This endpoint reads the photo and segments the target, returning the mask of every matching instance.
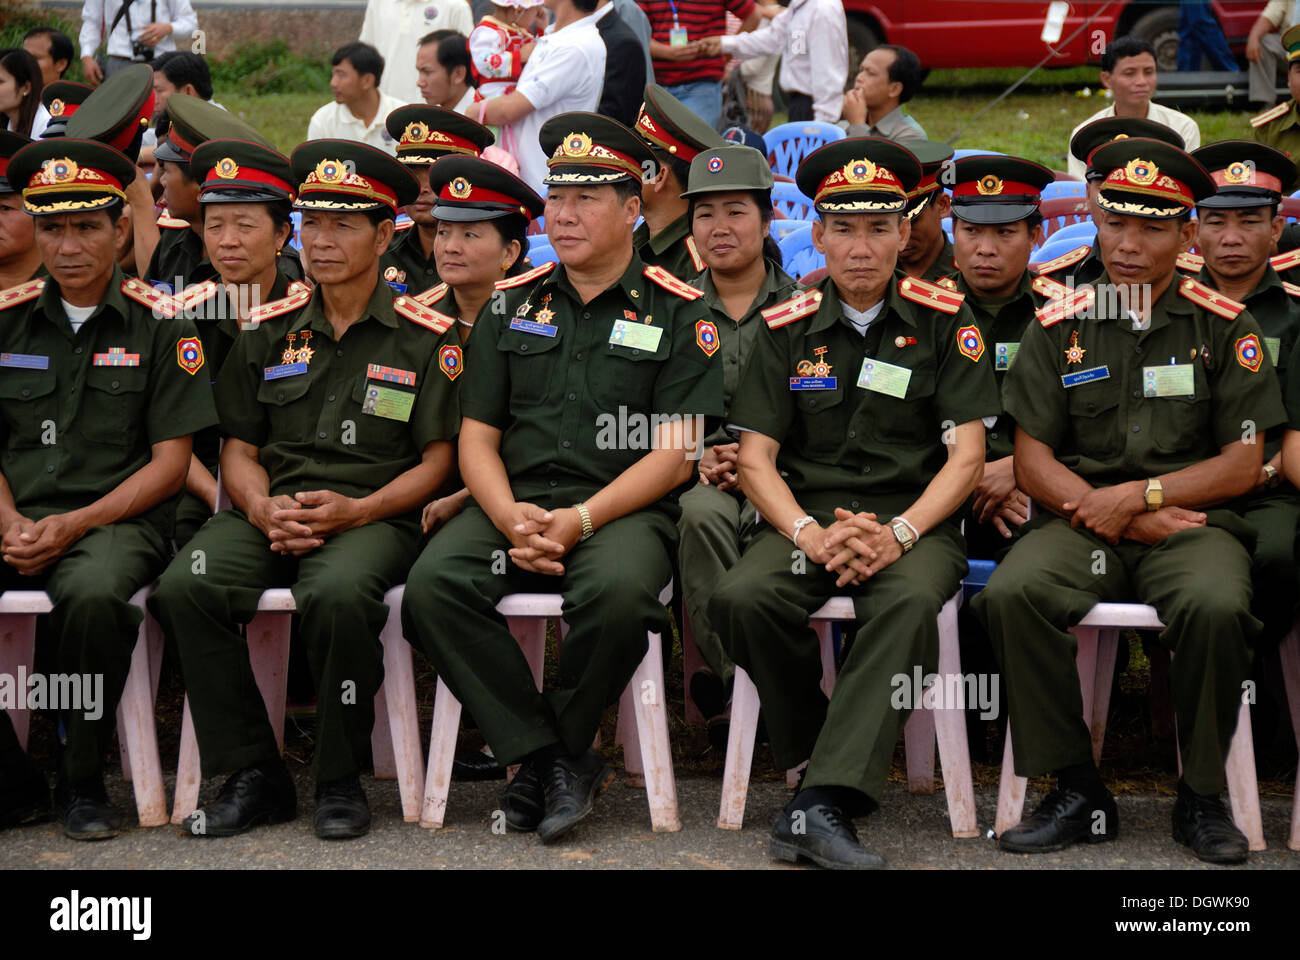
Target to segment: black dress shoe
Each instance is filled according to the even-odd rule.
[[[319,784],[316,791],[316,807],[313,826],[316,836],[322,839],[345,839],[359,837],[368,833],[370,825],[370,813],[366,797],[360,785],[358,775],[347,777]]]
[[[48,819],[51,814],[51,797],[48,783],[44,775],[25,753],[16,750],[16,756],[9,762],[0,766],[0,830],[10,827],[36,824]]]
[[[65,836],[75,840],[98,840],[116,837],[121,827],[121,815],[115,807],[108,802],[102,775],[70,783],[62,783],[59,788],[60,812]]]
[[[241,834],[258,825],[288,822],[295,818],[297,810],[296,789],[282,762],[278,761],[238,771],[225,782],[216,799],[196,811],[183,821],[182,829],[195,836],[226,837]]]
[[[828,869],[857,870],[880,869],[885,865],[884,858],[861,847],[854,825],[836,806],[815,802],[806,809],[784,810],[780,813],[774,826],[770,846],[770,854],[775,860],[796,863],[802,858]]]
[[[1052,790],[1029,817],[1003,833],[998,839],[1001,849],[1012,852],[1033,853],[1057,851],[1077,842],[1097,843],[1116,839],[1119,825],[1116,803],[1110,793],[1103,787],[1100,792],[1087,793],[1074,787]]]
[[[544,816],[538,827],[538,835],[544,844],[552,843],[567,833],[591,812],[595,797],[614,782],[614,773],[595,752],[590,750],[579,757],[562,757],[556,760],[543,779],[544,793]]]
[[[1173,811],[1173,839],[1188,846],[1200,860],[1217,864],[1240,864],[1247,860],[1249,847],[1247,839],[1234,823],[1219,797],[1194,794],[1181,780],[1178,786],[1178,794]]]
[[[452,769],[452,780],[464,782],[502,780],[506,778],[506,768],[490,754],[479,751],[466,751],[455,756]]]
[[[535,761],[526,758],[521,764],[514,778],[505,790],[502,801],[502,807],[508,829],[523,832],[530,832],[536,830],[544,816],[544,790]]]

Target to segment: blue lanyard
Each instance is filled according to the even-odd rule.
[[[678,16],[675,4],[672,0],[668,0],[669,4],[672,14],[674,25],[678,25]]]

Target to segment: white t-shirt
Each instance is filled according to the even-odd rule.
[[[606,47],[595,25],[597,14],[592,14],[555,31],[553,24],[538,41],[520,77],[516,90],[534,107],[533,111],[507,128],[507,140],[520,165],[520,176],[535,190],[545,196],[546,157],[537,139],[541,128],[554,115],[575,111],[594,112],[599,104],[605,73]]]
[[[61,303],[69,320],[71,328],[75,336],[81,327],[96,309],[95,305],[80,307],[71,304],[61,298]]]
[[[369,0],[367,6],[359,39],[374,46],[384,58],[385,64],[380,88],[403,104],[424,102],[417,85],[418,73],[415,65],[418,39],[434,30],[447,29],[458,31],[467,38],[474,26],[474,17],[469,3],[464,0]]]
[[[379,108],[370,124],[366,124],[352,113],[348,106],[335,102],[327,104],[318,109],[310,119],[307,134],[307,140],[326,138],[356,140],[395,155],[395,142],[387,130],[385,123],[388,114],[404,105],[402,101],[381,92]]]

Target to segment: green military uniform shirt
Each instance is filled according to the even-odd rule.
[[[903,293],[958,303],[951,291],[895,273],[881,311],[862,336],[845,316],[832,280],[827,278],[805,296],[819,298],[817,312],[773,328],[758,340],[728,418],[735,426],[761,433],[781,443],[777,464],[805,510],[829,512],[836,506],[892,514],[908,507],[948,460],[943,433],[955,425],[1001,413],[991,361],[969,308],[962,304],[950,312],[915,302]],[[811,368],[820,360],[831,367],[823,374]],[[872,388],[862,387],[869,362]]]
[[[1248,310],[1229,320],[1184,296],[1195,281],[1177,276],[1152,306],[1149,330],[1134,331],[1128,318],[1112,318],[1107,296],[1098,297],[1096,307],[1047,326],[1030,325],[1004,388],[1004,406],[1023,430],[1054,449],[1058,461],[1096,487],[1173,472],[1218,455],[1222,446],[1240,440],[1250,424],[1260,436],[1284,419],[1281,401],[1259,328]]]
[[[598,491],[647,454],[654,434],[653,418],[704,416],[707,431],[722,414],[722,370],[699,340],[714,323],[697,290],[644,265],[635,254],[620,279],[584,305],[561,266],[547,265],[513,280],[500,311],[492,301],[481,313],[468,343],[467,378],[461,393],[462,415],[503,430],[500,453],[517,499],[565,507]],[[657,505],[676,519],[676,498],[668,497]],[[619,342],[610,342],[620,322],[629,328]],[[534,325],[555,327],[554,336],[529,331]],[[647,270],[681,292],[672,292],[646,274]]]
[[[688,219],[684,214],[652,238],[647,223],[643,222],[633,233],[633,243],[637,253],[644,264],[661,266],[673,275],[690,283],[707,267],[699,254],[692,236]]]
[[[1055,259],[1038,265],[1036,273],[1063,284],[1078,286],[1095,283],[1106,278],[1106,272],[1100,256],[1099,246],[1095,243],[1090,246],[1080,246]]]
[[[3,411],[1,468],[21,512],[34,519],[83,507],[103,497],[151,460],[151,445],[196,433],[217,421],[195,325],[186,319],[155,316],[154,309],[123,293],[123,273],[116,267],[100,304],[74,335],[56,283],[46,279],[40,294],[0,312],[0,407]],[[169,498],[143,515],[166,538],[170,538],[175,501]],[[132,280],[146,300],[157,296],[139,281]]]
[[[934,282],[953,273],[955,269],[954,249],[952,243],[945,237],[944,244],[935,260],[927,270],[921,275],[921,279]]]
[[[367,496],[418,463],[425,447],[433,441],[454,439],[459,425],[455,380],[462,368],[461,348],[452,329],[439,333],[396,312],[392,291],[379,281],[361,317],[336,342],[317,287],[306,305],[263,321],[239,335],[216,382],[216,401],[222,432],[259,448],[259,461],[269,475],[271,496],[326,488],[351,497]],[[313,351],[303,372],[285,369],[291,361],[286,352],[305,347]]]
[[[1294,98],[1251,119],[1254,140],[1284,152],[1296,162],[1300,172],[1300,109]]]
[[[412,225],[396,231],[380,261],[380,276],[398,294],[418,295],[437,285],[439,280],[435,259],[432,254],[426,258],[422,250],[417,225]]]

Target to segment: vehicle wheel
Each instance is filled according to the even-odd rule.
[[[1135,21],[1128,35],[1151,43],[1155,51],[1157,71],[1177,71],[1178,33],[1178,10],[1176,6],[1159,8],[1145,14]]]
[[[850,14],[847,19],[848,53],[848,72],[844,89],[851,89],[854,85],[861,61],[869,51],[880,44],[881,38],[870,25]]]

